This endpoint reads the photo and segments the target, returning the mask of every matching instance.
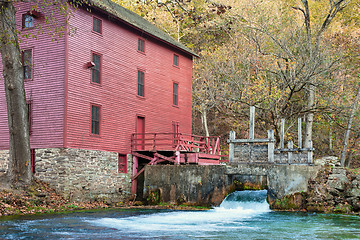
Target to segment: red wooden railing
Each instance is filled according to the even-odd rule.
[[[175,151],[198,152],[219,155],[219,148],[220,140],[218,136],[211,136],[207,137],[187,134],[179,133],[134,133],[131,137],[131,147],[132,151],[137,151],[141,150],[150,151]]]

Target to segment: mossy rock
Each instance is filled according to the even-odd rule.
[[[299,193],[294,193],[296,194],[286,196],[280,199],[277,199],[271,203],[270,202],[270,207],[271,209],[282,210],[300,210],[304,209],[304,202],[305,202],[303,194]]]
[[[325,210],[325,209],[324,205],[319,203],[320,204],[313,204],[309,205],[306,207],[307,211],[312,212],[324,212]]]
[[[353,210],[351,205],[347,204],[338,204],[338,206],[337,204],[333,210],[334,213],[344,213],[348,214],[352,212],[352,210]]]

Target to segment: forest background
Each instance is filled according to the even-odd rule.
[[[312,0],[308,1],[292,0],[271,1],[267,0],[178,0],[174,1],[164,0],[113,0],[119,4],[137,13],[163,30],[193,50],[200,58],[195,58],[193,74],[193,134],[204,135],[221,135],[224,149],[223,154],[226,154],[226,140],[231,129],[237,132],[237,138],[248,138],[249,106],[256,106],[256,137],[266,138],[268,129],[273,129],[278,141],[280,134],[281,118],[286,119],[285,134],[285,141],[297,141],[297,118],[303,118],[304,139],[312,139],[316,157],[327,155],[341,156],[343,151],[346,160],[345,165],[353,167],[360,167],[360,118],[357,104],[360,90],[360,2],[353,1]]]

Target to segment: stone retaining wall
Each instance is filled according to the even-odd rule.
[[[131,189],[131,178],[132,160],[131,155],[127,156],[127,173],[118,173],[118,153],[114,152],[65,148],[50,148],[48,149],[36,149],[35,155],[36,169],[35,177],[47,183],[65,196],[77,201],[102,200],[113,202],[118,202],[123,201],[129,197]],[[0,171],[7,171],[7,159],[4,152],[0,152]]]
[[[1,150],[0,153],[0,174],[7,172],[9,160],[9,151],[7,150]]]

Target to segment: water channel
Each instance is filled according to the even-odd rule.
[[[0,220],[0,239],[100,239],[104,240],[123,239],[256,239],[360,239],[360,217],[343,215],[289,212],[279,212],[271,211],[266,201],[266,190],[259,191],[248,191],[236,192],[228,196],[219,207],[210,210],[200,211],[147,210],[116,210],[93,211],[77,213],[34,216],[28,216],[10,220]]]

